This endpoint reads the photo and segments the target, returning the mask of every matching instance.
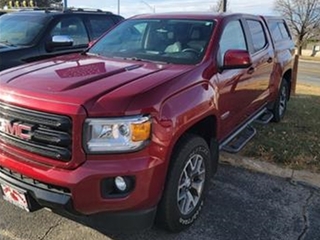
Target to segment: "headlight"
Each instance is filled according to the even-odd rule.
[[[133,117],[111,118],[91,118],[86,120],[84,128],[84,143],[85,149],[87,153],[107,153],[128,152],[138,150],[145,146],[145,145],[150,138],[151,132],[151,121],[150,117],[140,116]]]

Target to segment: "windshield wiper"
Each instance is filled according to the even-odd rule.
[[[156,60],[144,59],[136,57],[124,57],[123,59],[127,60],[138,61],[149,62],[153,63],[166,64],[170,64],[167,62]]]

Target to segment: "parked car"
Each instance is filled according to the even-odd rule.
[[[122,20],[124,17],[99,10],[69,9],[64,11],[58,10],[29,10],[13,12],[8,13],[0,17],[0,71],[12,67],[22,64],[59,55],[68,53],[79,52],[88,47],[88,43],[98,38],[106,31]]]
[[[284,117],[291,90],[292,60],[294,45],[284,19],[242,14],[182,13],[136,16],[124,21],[105,35],[84,52],[50,59],[9,69],[0,73],[0,183],[4,199],[28,211],[46,207],[65,216],[90,222],[94,221],[96,226],[115,231],[135,230],[151,226],[156,218],[157,225],[174,232],[180,231],[189,226],[201,215],[212,174],[217,171],[219,151],[238,152],[257,133],[251,123],[256,122],[265,124],[272,120],[278,123]]]

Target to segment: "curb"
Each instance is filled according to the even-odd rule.
[[[220,152],[220,163],[229,164],[233,166],[240,167],[258,172],[266,173],[267,174],[288,179],[293,183],[298,182],[305,183],[314,187],[320,188],[320,174],[313,173],[303,170],[294,170],[280,167],[274,164],[253,159],[242,156],[231,154],[224,152]]]

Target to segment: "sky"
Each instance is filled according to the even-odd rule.
[[[157,12],[158,13],[162,12],[193,11],[209,11],[211,6],[216,6],[217,0],[170,0],[89,0],[67,0],[67,6],[69,7],[96,8],[113,12],[114,13],[118,13],[118,1],[120,4],[120,15],[126,18],[137,14]],[[277,14],[273,10],[273,0],[227,0],[228,4],[228,11],[235,12],[249,13],[263,15],[273,15]]]

